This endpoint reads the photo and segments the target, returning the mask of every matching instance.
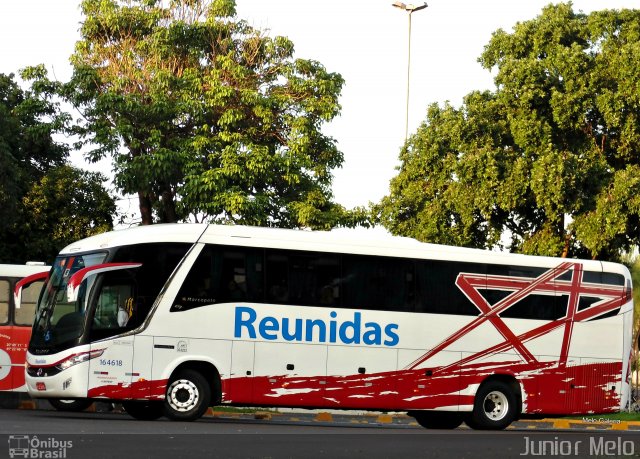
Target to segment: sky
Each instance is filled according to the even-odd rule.
[[[344,155],[343,167],[334,171],[333,192],[336,201],[348,208],[376,202],[389,193],[389,180],[397,174],[398,156],[405,139],[405,126],[408,49],[408,13],[392,6],[393,0],[324,0],[320,1],[288,0],[236,0],[238,16],[272,36],[281,35],[290,38],[295,46],[295,57],[318,60],[328,71],[340,73],[346,81],[340,98],[341,114],[322,129],[333,138]],[[536,17],[550,0],[427,0],[428,7],[411,15],[411,57],[408,129],[410,136],[425,118],[427,105],[448,102],[459,107],[464,96],[474,90],[494,89],[493,75],[481,67],[477,60],[494,31],[501,29],[510,32],[515,24]],[[72,73],[68,60],[79,37],[78,29],[82,19],[77,0],[0,0],[0,41],[3,45],[0,55],[0,73],[14,73],[26,66],[42,63],[59,80],[66,81]],[[638,8],[638,0],[573,0],[574,11],[590,12],[601,9]],[[110,171],[109,162],[91,165],[84,161],[80,151],[70,157],[75,165],[91,170]],[[119,202],[122,210],[135,210],[137,200]],[[415,5],[421,5],[424,0],[416,0]]]

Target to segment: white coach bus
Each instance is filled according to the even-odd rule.
[[[361,233],[321,232],[197,224],[175,224],[140,227],[107,233],[82,240],[63,249],[55,262],[38,305],[27,359],[26,380],[31,397],[120,400],[128,413],[137,419],[154,419],[165,415],[174,420],[195,420],[212,405],[256,406],[405,411],[427,428],[455,428],[463,422],[477,429],[502,429],[521,415],[602,413],[618,411],[628,403],[632,324],[631,278],[625,266],[606,262],[526,256],[427,244],[399,237],[372,238]]]

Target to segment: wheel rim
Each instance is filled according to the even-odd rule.
[[[187,412],[193,409],[197,406],[200,399],[200,395],[197,386],[191,381],[182,379],[172,382],[168,390],[168,402],[172,409],[179,412]]]
[[[509,407],[509,403],[507,397],[501,392],[497,391],[493,391],[488,393],[483,402],[483,408],[485,416],[489,419],[496,421],[502,420],[507,415]]]

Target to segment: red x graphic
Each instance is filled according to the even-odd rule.
[[[414,369],[487,321],[491,323],[502,336],[504,341],[464,358],[459,361],[434,370],[439,372],[455,366],[460,366],[483,357],[514,349],[525,362],[533,367],[539,366],[539,362],[526,347],[526,342],[547,334],[560,327],[564,327],[563,339],[559,356],[558,366],[562,367],[566,366],[574,323],[587,320],[616,309],[629,300],[630,294],[624,286],[589,283],[583,282],[583,267],[581,263],[564,262],[554,269],[545,272],[536,278],[530,278],[460,273],[456,280],[456,284],[473,304],[479,309],[480,313],[476,318],[409,365],[406,369]],[[567,314],[563,317],[549,322],[516,336],[499,315],[529,295],[533,293],[551,295],[568,295]],[[480,289],[510,291],[506,297],[491,305],[479,291]],[[600,298],[598,302],[585,309],[578,311],[579,300],[581,295]],[[569,270],[574,270],[570,281],[558,279]]]

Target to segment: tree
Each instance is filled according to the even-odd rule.
[[[191,215],[210,221],[228,221],[257,225],[326,228],[338,223],[351,224],[364,219],[364,210],[348,211],[331,201],[331,170],[341,165],[343,158],[333,139],[321,133],[321,126],[339,113],[338,97],[344,80],[338,74],[328,72],[316,61],[293,58],[293,43],[284,37],[270,38],[236,17],[234,0],[146,0],[142,1],[86,0],[81,3],[85,19],[73,58],[74,76],[64,87],[65,96],[83,113],[84,123],[78,131],[85,141],[96,146],[88,155],[93,160],[111,155],[115,169],[115,184],[124,193],[138,195],[143,224],[180,221]]]
[[[495,91],[469,93],[460,108],[432,105],[424,122],[403,148],[399,173],[391,182],[391,192],[376,208],[379,218],[391,232],[416,237],[421,240],[467,246],[489,248],[501,245],[506,235],[511,236],[510,251],[557,256],[588,256],[613,260],[640,242],[640,75],[640,10],[596,11],[588,15],[573,12],[571,3],[547,6],[537,18],[516,25],[511,33],[496,31],[479,60],[485,68],[495,71]]]
[[[68,153],[67,146],[52,141],[52,133],[59,129],[64,122],[64,118],[57,113],[55,105],[45,98],[39,98],[30,92],[24,92],[14,80],[14,74],[6,75],[0,74],[0,219],[3,223],[3,236],[7,235],[6,229],[15,223],[18,214],[20,198],[26,192],[31,181],[40,177],[50,168],[62,164]],[[50,118],[46,122],[42,119],[46,117]]]
[[[56,256],[60,249],[77,240],[96,234],[102,233],[113,229],[113,217],[116,211],[114,199],[105,189],[103,185],[107,178],[101,174],[82,170],[69,165],[65,165],[51,170],[31,187],[23,199],[24,224],[19,238],[27,249],[27,254],[34,254],[31,258],[50,260]]]
[[[14,75],[0,75],[0,222],[0,263],[23,263],[29,260],[50,261],[61,248],[76,239],[110,229],[115,207],[114,200],[103,187],[104,178],[98,174],[85,173],[65,164],[69,147],[54,140],[54,134],[65,129],[69,118],[52,98],[55,87],[46,84],[43,77],[28,90],[22,90],[14,80]],[[44,69],[40,67],[31,68],[30,77],[44,76]]]

